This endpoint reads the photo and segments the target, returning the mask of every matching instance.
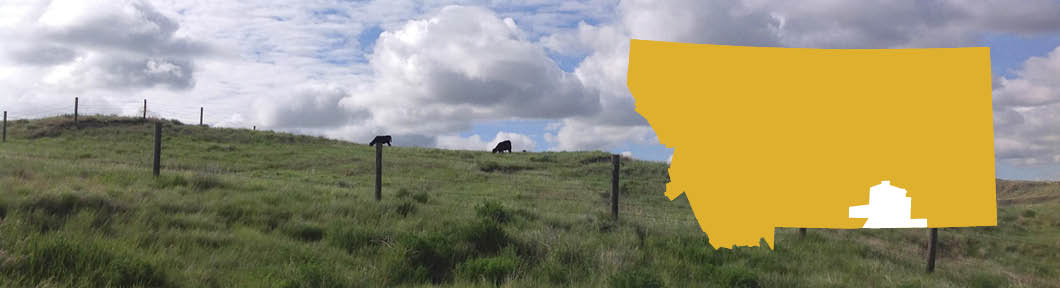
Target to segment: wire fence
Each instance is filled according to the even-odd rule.
[[[268,128],[243,121],[232,121],[242,119],[242,114],[228,110],[214,110],[207,104],[231,104],[215,102],[199,105],[184,105],[144,99],[140,101],[117,101],[110,99],[97,99],[89,97],[76,97],[66,103],[56,102],[35,105],[31,107],[16,107],[0,104],[0,110],[8,111],[7,120],[11,121],[57,117],[71,117],[75,115],[82,117],[97,115],[116,115],[120,116],[175,120],[185,124],[200,124],[208,126],[220,126],[266,130]],[[610,193],[611,187],[594,187],[587,185],[562,185],[562,183],[548,183],[544,185],[524,179],[508,178],[508,190],[524,191],[523,197],[557,204],[548,206],[577,208],[592,207],[600,207],[592,211],[569,212],[552,209],[545,211],[535,206],[534,209],[541,213],[565,213],[587,215],[607,213],[610,201],[607,197],[599,197]],[[685,225],[689,223],[696,223],[689,208],[672,205],[620,202],[619,206],[622,215],[656,223],[664,222]],[[496,193],[450,192],[454,196],[471,199],[517,201],[521,199],[504,199]],[[679,213],[666,213],[670,215],[690,215],[684,218],[653,216],[645,211],[658,211],[665,208],[684,209]],[[139,167],[151,167],[148,156],[142,161],[127,164]],[[238,175],[242,173],[223,169],[210,169],[211,172]],[[197,168],[168,165],[167,169],[185,170]],[[564,203],[577,203],[577,205],[564,205]],[[144,150],[144,154],[149,155],[151,151]],[[229,105],[217,105],[225,108]]]
[[[7,121],[13,121],[64,116],[116,115],[121,116],[176,120],[182,123],[266,130],[263,126],[246,121],[241,113],[223,108],[215,110],[210,108],[211,104],[221,107],[235,107],[228,103],[213,102],[200,105],[183,105],[163,102],[153,103],[146,101],[113,101],[105,99],[86,99],[76,98],[67,103],[52,103],[35,105],[31,107],[16,107],[0,105],[0,110],[6,111]],[[504,189],[519,191],[514,197],[512,193],[464,192],[447,192],[447,195],[456,196],[463,200],[481,199],[486,200],[520,201],[525,200],[548,203],[544,209],[541,204],[522,208],[541,215],[561,215],[567,217],[592,217],[609,214],[611,187],[602,185],[570,184],[560,181],[540,183],[540,179],[528,180],[508,175]],[[699,224],[689,206],[670,201],[634,202],[624,198],[618,202],[620,218],[640,223],[658,230],[677,232],[699,231]],[[1050,245],[1011,237],[1003,237],[979,233],[974,238],[1036,246]],[[480,201],[457,201],[454,208],[463,209],[474,208]],[[151,167],[146,159],[140,163],[114,163],[139,167]],[[219,172],[241,177],[250,177],[237,172],[214,169]],[[966,239],[974,236],[950,233],[945,236]],[[185,170],[191,167],[166,167]]]
[[[117,101],[106,99],[99,99],[76,97],[66,103],[56,102],[38,103],[27,107],[20,106],[0,104],[0,110],[7,112],[7,119],[11,121],[37,119],[62,116],[74,116],[113,115],[131,117],[144,117],[158,119],[176,120],[185,124],[200,124],[208,126],[220,126],[238,128],[255,128],[264,129],[263,125],[247,120],[245,114],[230,108],[240,106],[224,101],[208,101],[194,105],[176,104],[162,101],[150,102],[146,99],[139,101]]]
[[[546,205],[521,205],[515,208],[525,209],[540,215],[563,215],[573,217],[609,218],[611,200],[609,195],[612,191],[610,185],[596,185],[581,183],[575,184],[567,183],[559,179],[549,179],[543,182],[540,178],[528,179],[513,175],[502,175],[503,182],[497,189],[517,192],[513,193],[469,192],[471,191],[446,192],[446,196],[455,196],[463,200],[494,200],[518,203],[522,202],[547,203]],[[619,204],[619,219],[636,222],[656,229],[668,231],[698,229],[698,222],[693,216],[690,208],[668,200],[649,203],[636,201],[639,198],[620,199]],[[455,204],[461,208],[474,208],[480,201],[465,201]],[[659,192],[660,199],[666,196]],[[611,175],[600,175],[606,177]]]

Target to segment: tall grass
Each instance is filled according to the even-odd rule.
[[[409,147],[385,147],[383,200],[374,201],[374,148],[361,144],[272,132],[200,127],[165,121],[162,176],[151,178],[152,123],[127,118],[86,116],[79,130],[63,117],[10,123],[8,143],[0,146],[0,287],[353,287],[426,286],[585,287],[1005,287],[1057,287],[1060,282],[1060,206],[1060,184],[999,181],[999,226],[940,230],[940,256],[935,274],[924,273],[925,232],[921,229],[873,230],[812,230],[803,239],[791,228],[778,228],[775,248],[712,249],[683,196],[672,202],[664,196],[667,166],[663,163],[623,159],[622,178],[623,205],[620,220],[612,220],[608,212],[611,165],[608,152],[555,152],[492,154],[487,151],[454,151]]]

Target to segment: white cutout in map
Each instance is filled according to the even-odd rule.
[[[869,205],[849,206],[849,218],[868,218],[862,228],[927,228],[927,219],[911,219],[911,197],[906,197],[907,190],[894,186],[890,185],[890,181],[882,181],[881,184],[870,187],[869,196]]]

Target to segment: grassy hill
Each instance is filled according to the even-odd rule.
[[[165,121],[162,177],[151,177],[153,124],[121,117],[82,117],[79,129],[67,117],[9,122],[8,142],[0,145],[0,286],[51,287],[143,286],[154,287],[274,287],[499,286],[514,287],[567,286],[653,287],[724,286],[743,287],[1060,287],[1060,183],[998,181],[998,227],[940,229],[937,272],[925,273],[926,229],[858,230],[810,230],[805,239],[789,228],[777,229],[776,248],[711,249],[685,200],[668,201],[663,195],[667,167],[662,163],[623,159],[621,220],[609,220],[610,154],[599,152],[559,152],[492,154],[487,151],[457,151],[396,146],[385,148],[383,201],[374,201],[374,148],[361,144],[264,131],[199,127]]]

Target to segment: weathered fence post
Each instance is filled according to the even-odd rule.
[[[148,100],[144,99],[143,112],[143,116],[142,118],[145,122],[147,118],[147,101]]]
[[[929,231],[930,238],[929,243],[927,261],[927,272],[931,273],[934,271],[935,265],[936,254],[937,246],[937,228],[930,228]]]
[[[618,215],[619,189],[620,191],[619,182],[620,160],[620,155],[614,153],[612,156],[613,167],[612,180],[611,209],[612,216],[614,220],[618,220]]]
[[[805,238],[807,232],[807,228],[799,228],[800,239],[801,238]]]
[[[252,131],[256,131],[256,125],[254,125],[252,129],[254,130]]]
[[[160,172],[160,167],[162,140],[162,122],[155,122],[154,145],[153,176],[159,176]]]
[[[79,101],[78,97],[75,97],[74,118],[75,128],[78,124],[78,107]]]
[[[376,167],[375,190],[375,198],[377,201],[381,201],[382,169],[382,151],[383,143],[376,143]]]
[[[202,126],[203,126],[203,114],[204,108],[202,107],[200,107],[200,121],[199,125]]]
[[[3,126],[2,130],[3,130],[2,134],[3,134],[2,138],[2,142],[5,143],[6,143],[6,137],[7,117],[7,111],[3,111]]]

